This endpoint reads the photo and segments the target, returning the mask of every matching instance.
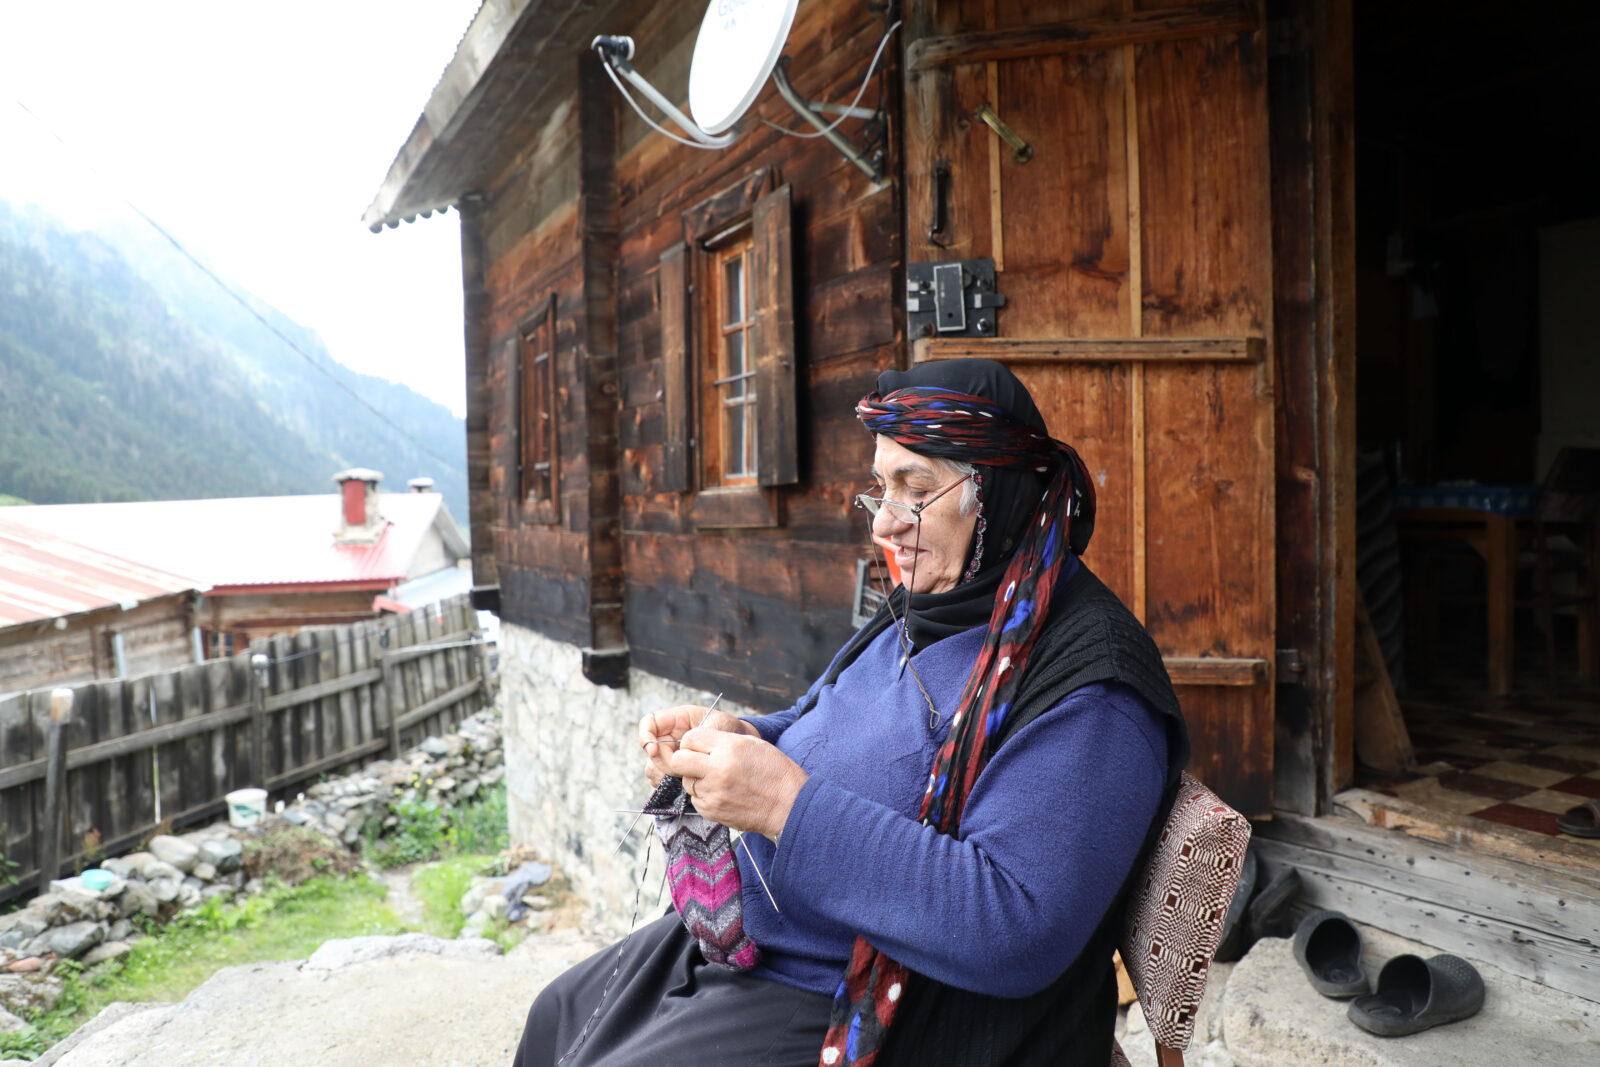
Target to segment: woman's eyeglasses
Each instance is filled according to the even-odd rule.
[[[854,498],[855,507],[865,509],[874,520],[881,509],[885,506],[896,509],[892,514],[901,521],[913,524],[920,524],[922,512],[943,496],[972,477],[971,473],[939,490],[930,498],[916,505],[911,505],[883,497],[873,496],[865,493],[859,494]]]

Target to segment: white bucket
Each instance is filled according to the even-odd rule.
[[[237,828],[245,828],[254,826],[261,822],[266,812],[267,791],[259,788],[246,788],[226,793],[226,800],[230,824]]]

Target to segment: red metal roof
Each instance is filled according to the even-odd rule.
[[[411,576],[429,531],[439,526],[449,548],[464,556],[465,542],[436,493],[379,494],[379,512],[388,523],[380,538],[371,544],[339,544],[334,537],[342,516],[338,494],[173,501],[26,506],[7,508],[7,517],[18,523],[193,578],[200,586],[217,592],[236,591],[239,586],[376,588],[380,591]]]
[[[196,589],[196,581],[103,552],[0,516],[0,627],[138,602]]]

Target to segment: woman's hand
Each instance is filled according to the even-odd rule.
[[[680,776],[698,812],[735,830],[756,832],[774,839],[782,831],[797,795],[808,778],[804,770],[775,746],[755,736],[711,728],[707,725],[690,730],[664,759],[668,773]]]
[[[701,706],[686,705],[668,708],[643,717],[638,726],[639,743],[647,755],[646,775],[653,788],[667,775],[677,773],[668,769],[667,760],[685,735],[695,728],[760,737],[754,727],[740,719],[723,711],[710,711]]]

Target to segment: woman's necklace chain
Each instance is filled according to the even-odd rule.
[[[921,679],[912,661],[912,649],[908,639],[906,622],[895,615],[889,589],[880,575],[880,585],[884,587],[885,603],[891,616],[901,649],[905,666],[910,672],[929,710],[928,730],[936,733],[942,721],[942,717]],[[915,570],[915,558],[914,556],[910,584],[906,585],[907,593],[907,615],[910,609],[911,584],[914,584]]]

